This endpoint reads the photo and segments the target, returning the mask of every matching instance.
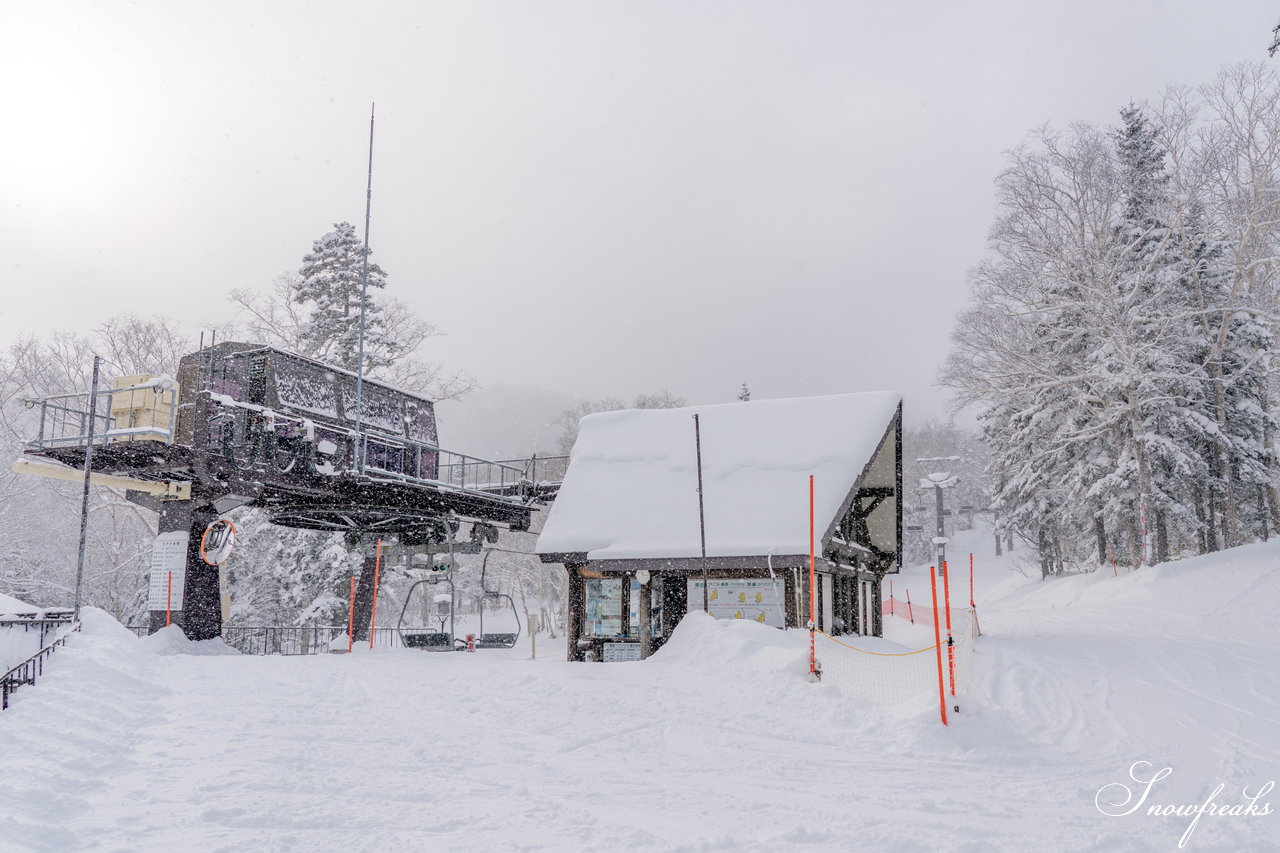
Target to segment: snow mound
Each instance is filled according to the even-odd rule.
[[[240,655],[239,651],[226,644],[221,638],[199,641],[189,640],[178,625],[170,625],[140,640],[141,645],[151,653],[163,656],[180,655],[212,656],[225,655]]]
[[[678,624],[667,643],[652,656],[651,660],[666,665],[722,673],[733,671],[744,673],[770,673],[786,678],[803,679],[807,666],[807,633],[800,631],[785,631],[750,620],[740,619],[716,619],[701,611],[690,611]]]
[[[10,615],[36,613],[41,609],[28,604],[16,598],[0,593],[0,615]]]

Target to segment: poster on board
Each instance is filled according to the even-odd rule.
[[[747,619],[780,628],[785,626],[785,612],[783,604],[784,584],[782,578],[764,579],[714,579],[709,581],[708,592],[708,604],[710,615],[716,618]],[[688,584],[688,611],[701,610],[703,598],[703,580],[689,579]]]

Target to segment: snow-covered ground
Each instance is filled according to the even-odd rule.
[[[1280,774],[1280,687],[1274,643],[1280,627],[1280,541],[1111,578],[1110,571],[1042,583],[1009,570],[1017,561],[992,559],[988,540],[976,539],[981,636],[968,658],[951,727],[939,725],[936,695],[890,706],[859,703],[835,683],[810,684],[806,677],[807,633],[691,615],[665,649],[646,663],[568,664],[542,634],[536,662],[524,637],[517,649],[466,654],[390,649],[314,657],[246,657],[163,634],[139,641],[100,612],[87,611],[84,631],[55,656],[46,679],[17,693],[0,722],[0,850],[369,850],[1080,851],[1175,850],[1193,816],[1147,816],[1149,805],[1238,804]],[[1186,850],[1280,850],[1280,815],[1264,815],[1203,815],[1186,841]],[[1129,771],[1143,778],[1168,767],[1139,810],[1116,818],[1121,782],[1142,796]],[[928,575],[914,569],[895,579],[895,592],[926,600]],[[888,641],[918,647],[923,628],[890,621]],[[1270,790],[1256,804],[1280,802]],[[952,555],[968,555],[962,536]]]

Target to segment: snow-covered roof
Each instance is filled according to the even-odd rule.
[[[765,400],[661,410],[626,410],[584,417],[564,481],[536,544],[538,554],[586,553],[589,559],[679,558],[700,556],[694,413],[700,414],[707,556],[795,555],[808,553],[808,475],[815,475],[816,538],[821,538],[884,437],[902,398],[899,393],[886,391],[804,398]]]

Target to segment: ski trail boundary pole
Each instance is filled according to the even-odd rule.
[[[981,636],[981,632],[977,616],[974,591],[974,555],[970,552],[969,557],[970,604],[971,632],[973,637]]]
[[[947,642],[948,676],[951,696],[955,696],[955,665],[954,642],[952,632],[951,610],[949,596],[949,569],[947,561],[942,561],[942,574],[944,589],[944,601]]]
[[[933,605],[933,618],[935,633],[935,653],[936,659],[941,720],[943,725],[947,725],[946,695],[944,681],[942,655],[942,648],[939,622],[935,567],[930,566],[931,589]]]

